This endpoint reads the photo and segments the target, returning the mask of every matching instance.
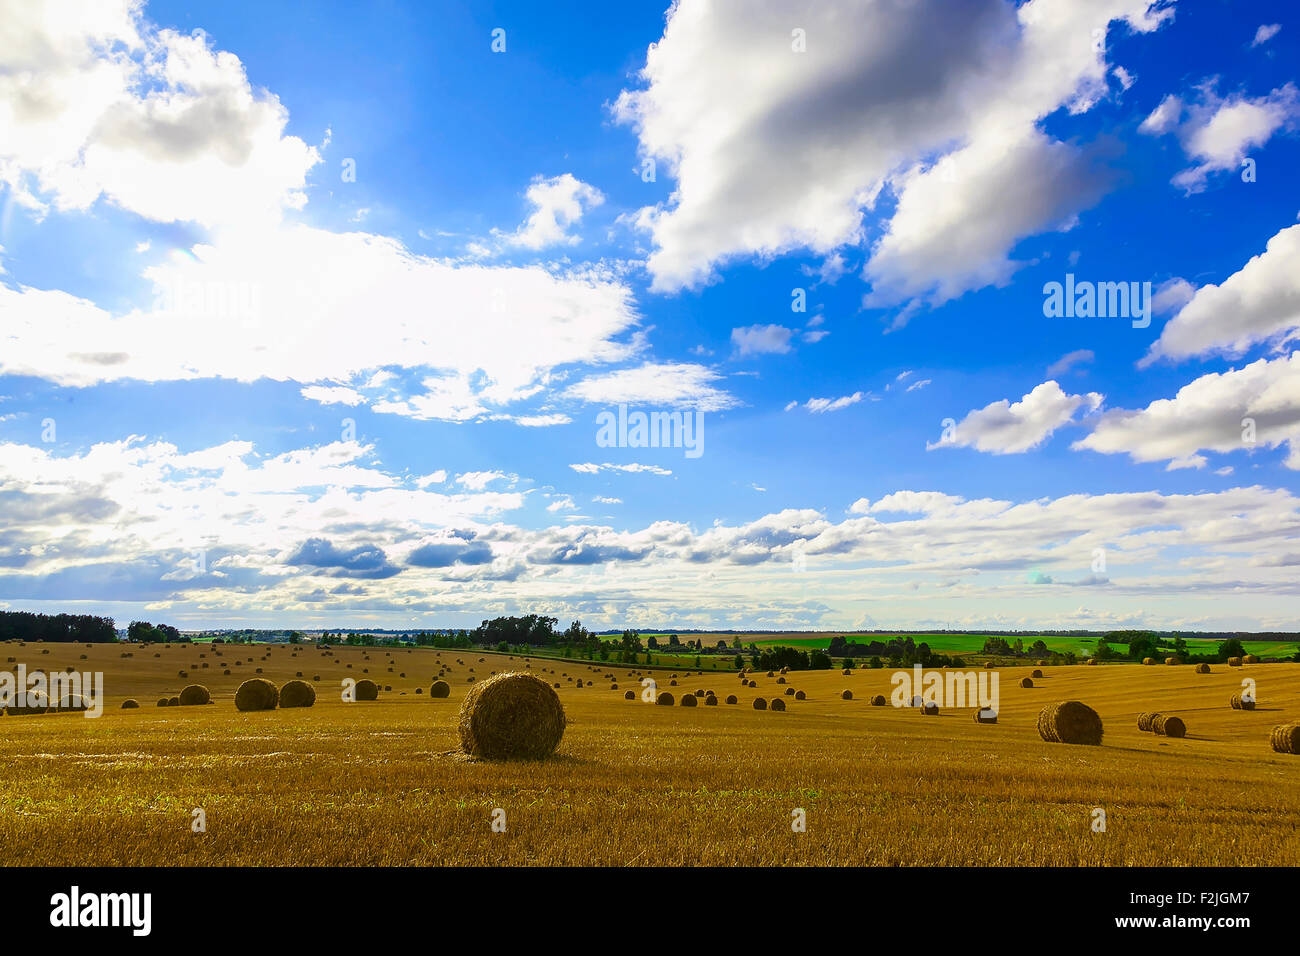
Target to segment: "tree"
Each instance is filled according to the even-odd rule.
[[[735,666],[738,670],[744,668],[744,659],[739,653],[735,655],[734,662]]]
[[[1244,646],[1239,638],[1234,637],[1224,641],[1219,645],[1218,652],[1218,657],[1219,661],[1226,661],[1228,657],[1240,657],[1245,656]]]
[[[809,656],[811,669],[830,669],[833,665],[832,659],[824,652],[820,650],[813,650]]]

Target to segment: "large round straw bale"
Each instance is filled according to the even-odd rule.
[[[773,671],[769,670],[766,674],[766,676],[770,678],[775,676]]]
[[[753,704],[753,709],[758,710],[767,710],[767,701],[763,698],[759,697],[754,699]]]
[[[777,698],[773,698],[770,704],[770,709],[774,711],[786,711],[786,706],[785,702],[782,698],[778,697]]]
[[[853,694],[850,689],[844,689],[841,694],[841,699],[846,700],[853,700]]]
[[[750,688],[756,688],[756,681],[751,680],[750,682],[749,680],[747,686]]]
[[[566,726],[564,710],[559,697],[541,678],[522,672],[503,672],[479,682],[467,693],[460,711],[459,727],[463,750],[470,755],[494,759],[509,758],[542,759],[552,754],[560,742]]]
[[[1028,677],[1024,677],[1020,682],[1020,686],[1023,688],[1034,688],[1033,680]]]
[[[241,683],[236,692],[235,699],[235,707],[241,711],[258,711],[275,709],[279,700],[279,691],[275,684],[264,678],[252,678]]]
[[[715,695],[710,694],[704,698],[704,702],[705,706],[717,706],[718,701]]]
[[[280,689],[280,697],[279,704],[281,708],[302,707],[312,707],[317,699],[315,689],[311,684],[297,679],[286,682]]]
[[[993,724],[997,723],[997,712],[989,708],[977,708],[974,713],[974,718],[977,723],[988,723]]]
[[[1195,673],[1202,674],[1212,673],[1209,664],[1203,662],[1197,664],[1195,668]]]
[[[1164,659],[1164,664],[1172,666],[1180,664],[1178,657],[1171,656]]]
[[[1239,691],[1233,694],[1230,700],[1230,705],[1232,709],[1251,711],[1255,710],[1256,704],[1254,699],[1245,696]]]
[[[996,666],[995,662],[991,660],[987,660],[984,665],[985,669],[991,669]]]
[[[853,672],[851,668],[844,668],[842,671],[842,676],[851,676]]]
[[[1036,669],[1031,672],[1030,678],[1043,678],[1043,673],[1040,669]]]
[[[796,700],[806,700],[806,692],[799,690],[794,694]]]
[[[1238,667],[1242,666],[1242,658],[1238,656],[1228,657],[1227,661],[1228,665],[1234,667]]]
[[[168,706],[179,706],[179,696],[173,696],[168,699]]]
[[[921,713],[925,715],[939,715],[939,705],[935,702],[927,702],[922,705],[921,709]]]
[[[1142,665],[1154,665],[1158,662],[1152,657],[1144,657],[1142,661]]]
[[[663,706],[673,706],[676,702],[674,696],[672,693],[666,691],[659,693],[656,699],[656,704]]]
[[[1287,754],[1300,754],[1300,724],[1293,723],[1274,727],[1270,736],[1271,747],[1275,752]]]
[[[210,702],[211,698],[210,692],[204,685],[196,684],[191,684],[183,688],[179,695],[180,704],[185,706],[206,704]]]
[[[356,701],[372,701],[377,700],[379,693],[379,688],[376,683],[368,679],[363,679],[356,682],[354,689],[354,696]]]
[[[441,680],[435,680],[432,685],[430,691],[430,696],[436,698],[445,698],[450,696],[450,687],[448,682]]]
[[[139,709],[139,703],[134,699],[127,699],[121,705],[122,709]]]
[[[787,679],[783,676],[777,679],[777,683],[783,685],[787,683]]]
[[[1180,717],[1169,715],[1159,715],[1152,722],[1152,729],[1157,735],[1178,738],[1184,737],[1186,732],[1185,724]]]
[[[1044,707],[1038,716],[1038,728],[1041,738],[1046,741],[1071,744],[1100,745],[1103,734],[1102,722],[1096,711],[1079,701],[1071,700],[1050,704]]]
[[[624,694],[624,699],[629,700],[634,700],[636,697],[635,691],[629,690]]]
[[[786,696],[794,696],[796,692],[794,688],[788,686],[784,692]]]
[[[694,707],[698,705],[698,698],[691,694],[685,694],[681,696],[680,706],[687,707]]]
[[[730,705],[734,705],[738,703],[738,699],[736,695],[728,695],[725,701],[726,704]]]
[[[1248,654],[1243,657],[1243,663],[1248,664],[1256,664],[1260,662],[1260,658],[1257,656],[1252,654]]]
[[[1098,661],[1094,658],[1088,658],[1084,663],[1089,666],[1096,666]]]
[[[1138,715],[1137,724],[1139,730],[1146,732],[1153,732],[1153,724],[1155,719],[1160,716],[1157,712],[1143,712]]]
[[[885,706],[887,703],[887,699],[884,695],[878,694],[871,698],[871,706]]]
[[[160,707],[164,707],[169,706],[169,698],[163,697],[158,699],[156,706]]]

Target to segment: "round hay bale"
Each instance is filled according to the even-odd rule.
[[[673,679],[674,680],[670,680],[669,685],[672,686],[677,686],[677,680]]]
[[[415,695],[422,695],[423,691],[423,688],[415,688]],[[401,692],[403,695],[407,692],[403,691]]]
[[[318,682],[321,680],[321,676],[319,674],[315,674],[312,678],[314,682]]]
[[[1212,673],[1209,664],[1203,662],[1197,664],[1195,668],[1195,673],[1202,674]]]
[[[853,694],[850,689],[844,689],[841,693],[841,699],[846,700],[853,700]]]
[[[806,692],[799,690],[794,694],[796,700],[800,700],[801,701],[806,699]]]
[[[212,698],[208,688],[200,684],[190,684],[183,688],[178,697],[180,704],[184,706],[201,705],[208,704]]]
[[[477,683],[466,695],[460,711],[459,728],[463,750],[468,755],[492,759],[542,759],[551,755],[560,743],[566,726],[565,713],[559,697],[541,678],[522,672],[503,672]]]
[[[975,722],[983,724],[997,724],[997,712],[989,708],[980,708],[975,710],[974,715]]]
[[[1020,687],[1025,688],[1034,688],[1033,680],[1028,677],[1024,677],[1020,682]]]
[[[1184,737],[1186,733],[1185,723],[1179,717],[1170,715],[1158,715],[1152,722],[1152,729],[1157,735],[1178,738]]]
[[[736,695],[728,695],[725,700],[725,703],[729,705],[734,705],[738,703],[738,699]]]
[[[759,697],[754,699],[753,704],[753,709],[762,711],[767,709],[767,701],[763,698]]]
[[[449,683],[443,680],[435,680],[432,685],[430,691],[430,696],[436,698],[445,698],[450,696],[450,687]]]
[[[842,671],[842,676],[852,676],[852,669],[848,668],[844,668]]]
[[[232,672],[228,668],[223,671],[223,676],[230,676]]]
[[[164,697],[158,699],[157,704],[158,707],[164,707],[169,706],[169,702],[168,698]]]
[[[779,685],[783,685],[787,683],[787,679],[783,676],[777,679],[777,682]]]
[[[702,689],[698,689],[694,692],[694,696],[698,698],[705,696],[706,692]]]
[[[704,702],[705,706],[717,706],[718,702],[716,695],[709,695],[705,697]]]
[[[795,693],[795,689],[791,687],[787,687],[785,691],[785,696],[793,696]]]
[[[1097,662],[1095,658],[1088,658],[1084,663],[1089,666],[1096,666]]]
[[[624,699],[629,700],[636,700],[636,695],[634,691],[628,690],[624,695]]]
[[[1047,666],[1049,662],[1045,658],[1036,662],[1038,666]]]
[[[673,694],[669,692],[665,691],[659,694],[656,699],[656,704],[662,706],[673,706],[676,702]]]
[[[1243,662],[1241,657],[1238,656],[1228,657],[1227,661],[1228,665],[1234,667],[1241,667]]]
[[[363,679],[356,682],[354,689],[354,697],[356,701],[372,701],[377,700],[379,693],[379,688],[376,683],[368,679]]]
[[[168,699],[168,706],[179,706],[179,696],[173,696]]]
[[[747,686],[750,688],[756,688],[756,681],[751,680],[750,682],[749,680]]]
[[[680,706],[687,707],[696,707],[698,704],[698,699],[696,696],[689,694],[683,694],[680,701]]]
[[[765,675],[769,678],[774,677],[775,675],[773,671],[769,670]]]
[[[921,712],[924,715],[939,715],[939,705],[935,702],[927,702],[922,705]]]
[[[784,712],[786,709],[786,705],[784,700],[780,696],[772,699],[770,706],[770,710]]]
[[[1233,694],[1230,700],[1230,705],[1232,709],[1251,711],[1255,710],[1256,704],[1254,699],[1248,697],[1244,697],[1240,691]]]
[[[69,711],[83,712],[89,709],[89,705],[83,697],[70,694],[63,697],[59,704],[58,710]]]
[[[1049,704],[1044,707],[1038,716],[1038,728],[1041,738],[1048,742],[1088,745],[1100,745],[1103,734],[1102,722],[1096,711],[1079,701],[1071,700]]]
[[[1260,659],[1257,655],[1249,654],[1243,657],[1243,662],[1246,664],[1256,664],[1260,663]]]
[[[1293,723],[1274,727],[1270,736],[1271,747],[1276,752],[1286,754],[1300,754],[1300,724]]]
[[[1143,712],[1138,715],[1137,721],[1137,725],[1140,731],[1147,732],[1152,732],[1154,721],[1161,715],[1155,712]]]
[[[241,683],[236,692],[235,699],[235,705],[238,711],[258,711],[275,709],[279,701],[279,691],[275,684],[264,678],[252,678]]]
[[[280,697],[279,704],[280,708],[303,707],[312,707],[316,700],[316,690],[311,684],[304,681],[295,679],[287,682],[280,688]]]
[[[1154,665],[1157,663],[1154,657],[1144,657],[1142,661],[1142,665]]]
[[[994,661],[990,660],[985,662],[984,667],[986,669],[991,669],[996,666]]]
[[[139,703],[134,699],[128,699],[122,702],[121,709],[139,709]]]
[[[870,702],[871,706],[885,706],[887,703],[887,698],[883,695],[879,694],[872,697]]]
[[[1030,675],[1031,678],[1040,679],[1043,677],[1042,671],[1038,669],[1034,669]]]
[[[1164,665],[1175,666],[1180,663],[1178,658],[1173,656],[1164,658]]]

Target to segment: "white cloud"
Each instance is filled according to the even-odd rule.
[[[807,35],[808,53],[792,52],[790,7],[774,0],[732,5],[683,1],[672,6],[662,38],[648,49],[640,89],[625,91],[614,106],[615,118],[635,128],[642,152],[667,168],[677,184],[669,204],[643,210],[639,218],[655,243],[648,262],[655,290],[673,290],[709,282],[717,265],[740,256],[771,257],[804,248],[825,257],[863,237],[863,215],[893,175],[955,148],[968,148],[965,164],[985,174],[970,181],[992,179],[999,140],[1027,144],[1023,159],[1036,156],[1067,177],[1056,191],[1041,175],[1028,178],[1022,214],[1017,182],[994,223],[977,223],[993,244],[985,253],[992,264],[977,260],[974,244],[960,246],[964,259],[953,266],[921,257],[918,250],[943,246],[924,226],[944,229],[948,217],[915,208],[944,197],[937,189],[914,195],[909,222],[899,223],[900,251],[875,269],[885,289],[956,288],[1006,273],[1007,237],[1057,225],[1079,200],[1066,199],[1070,187],[1089,182],[1070,146],[1040,142],[1032,130],[1037,121],[1063,106],[1080,112],[1105,95],[1108,67],[1092,33],[1119,19],[1139,33],[1155,29],[1171,12],[1145,0],[1033,0],[1017,7],[999,0],[973,0],[956,5],[936,0],[897,4],[812,5],[795,18]],[[979,206],[977,195],[951,201],[952,208]]]
[[[1096,356],[1092,350],[1078,349],[1067,353],[1046,369],[1047,377],[1054,378],[1063,375],[1072,370],[1074,366],[1093,362]]]
[[[739,356],[762,354],[785,354],[791,350],[790,340],[794,330],[780,325],[770,324],[768,325],[756,325],[740,328],[733,328],[731,332],[731,341]]]
[[[350,406],[358,405],[365,402],[365,397],[354,389],[344,386],[307,386],[300,390],[303,397],[323,404],[342,404]]]
[[[1265,24],[1258,27],[1251,44],[1252,47],[1260,46],[1265,43],[1280,32],[1281,28],[1281,24]]]
[[[1073,422],[1077,410],[1096,411],[1104,397],[1096,392],[1074,395],[1066,394],[1055,380],[1050,380],[1037,386],[1019,401],[1012,403],[1004,399],[969,413],[963,420],[955,425],[950,435],[934,443],[927,443],[927,450],[946,447],[969,447],[996,454],[1013,454],[1026,452],[1038,446],[1059,428]]]
[[[577,179],[569,172],[552,178],[536,177],[527,189],[526,196],[534,210],[525,222],[512,234],[495,233],[506,244],[536,251],[555,245],[572,245],[579,242],[579,237],[567,231],[579,222],[586,211],[603,203],[605,197],[598,189]]]
[[[566,495],[553,499],[547,506],[546,510],[550,512],[569,511],[576,511],[578,507],[571,497]]]
[[[1181,117],[1183,106],[1181,98],[1173,94],[1167,94],[1158,105],[1144,120],[1138,127],[1139,132],[1150,135],[1163,135],[1176,127]]]
[[[1145,367],[1160,358],[1179,359],[1216,353],[1237,357],[1257,343],[1269,341],[1280,344],[1293,337],[1300,326],[1300,224],[1283,229],[1269,239],[1265,251],[1253,257],[1238,271],[1218,285],[1208,284],[1195,291],[1190,300],[1167,324],[1140,364]]]
[[[596,496],[592,499],[594,503],[609,504],[620,504],[624,502],[621,498],[605,496]]]
[[[628,473],[644,473],[659,476],[668,476],[672,474],[671,470],[658,466],[639,463],[618,464],[614,463],[579,463],[568,466],[574,471],[583,474],[596,474],[601,472],[616,471]]]
[[[1176,277],[1162,283],[1156,288],[1151,305],[1152,310],[1155,314],[1162,315],[1179,311],[1195,296],[1196,288],[1192,283],[1180,277]]]
[[[1179,389],[1174,398],[1155,401],[1140,411],[1116,409],[1102,415],[1092,433],[1073,445],[1107,454],[1126,453],[1136,462],[1171,461],[1170,468],[1203,467],[1208,461],[1198,451],[1230,452],[1290,443],[1286,466],[1300,471],[1300,351],[1287,358],[1261,359],[1238,370],[1203,375]],[[1247,442],[1246,418],[1254,421],[1254,444]]]
[[[837,411],[861,402],[868,394],[857,390],[854,394],[833,398],[810,398],[802,405],[808,412],[816,414]],[[788,411],[798,406],[798,402],[792,402],[784,408]]]
[[[492,482],[505,479],[507,477],[503,472],[492,470],[476,471],[463,473],[456,476],[455,482],[473,491],[482,491]]]
[[[708,367],[691,363],[648,363],[641,366],[588,376],[566,389],[562,396],[594,404],[641,404],[690,407],[705,411],[718,411],[738,405],[738,400],[712,384],[722,376]]]
[[[60,209],[87,209],[101,196],[121,207],[158,222],[192,221],[208,226],[275,222],[286,208],[300,208],[305,201],[306,174],[321,160],[317,150],[296,137],[283,135],[289,115],[274,95],[252,87],[237,56],[211,48],[201,30],[190,36],[148,25],[135,0],[64,0],[54,3],[8,0],[0,6],[0,61],[8,67],[0,79],[0,180],[8,183],[25,205],[41,210],[48,198]]]
[[[932,379],[925,379],[921,380],[918,380],[908,385],[906,391],[910,392],[921,389],[932,383]]]

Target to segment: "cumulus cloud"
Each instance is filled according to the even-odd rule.
[[[1240,369],[1207,374],[1182,387],[1172,399],[1161,399],[1138,411],[1115,409],[1102,415],[1091,433],[1073,445],[1107,454],[1126,453],[1136,462],[1171,461],[1170,468],[1200,468],[1208,464],[1202,450],[1223,453],[1289,444],[1286,467],[1300,470],[1300,351],[1287,358],[1261,359]]]
[[[1167,324],[1140,364],[1145,367],[1160,358],[1177,360],[1208,354],[1240,355],[1256,343],[1271,342],[1280,345],[1293,338],[1300,327],[1300,224],[1283,229],[1269,239],[1266,248],[1220,284],[1208,284],[1200,288]]]
[[[1050,380],[1037,386],[1015,403],[1004,399],[970,412],[937,442],[927,444],[927,450],[946,447],[969,447],[996,454],[1013,454],[1025,452],[1040,445],[1059,428],[1073,422],[1076,414],[1082,407],[1087,412],[1096,411],[1104,397],[1096,392],[1073,395],[1065,393],[1056,381]]]
[[[503,243],[536,251],[555,245],[574,245],[580,238],[568,230],[578,223],[586,211],[603,203],[605,197],[598,189],[577,179],[570,172],[552,178],[536,177],[527,189],[526,198],[534,208],[527,220],[513,234],[496,234]]]
[[[975,0],[957,5],[931,0],[902,4],[813,5],[792,21],[787,5],[771,0],[742,4],[710,4],[685,0],[672,6],[662,38],[648,49],[639,89],[623,91],[614,107],[615,118],[635,128],[643,155],[665,166],[677,182],[671,201],[639,215],[655,246],[647,263],[657,291],[699,286],[713,278],[715,266],[743,255],[766,258],[804,248],[823,258],[864,236],[863,214],[895,176],[899,187],[913,186],[904,219],[868,274],[878,281],[877,295],[949,295],[1005,276],[1010,242],[1029,233],[1058,226],[1094,194],[1098,185],[1074,148],[1048,140],[1036,130],[1037,121],[1062,107],[1084,111],[1106,94],[1108,64],[1093,35],[1118,19],[1135,32],[1150,32],[1171,12],[1146,0],[1033,0],[1018,7],[1000,0]],[[943,233],[958,208],[981,209],[986,217],[965,223],[990,243],[983,256],[957,236],[952,264],[923,253],[944,248]],[[998,180],[1008,190],[999,209],[987,210],[977,194],[995,177],[998,162],[1015,162],[1026,172],[1034,160],[1046,163],[1060,180],[1055,189],[1047,176]],[[949,185],[950,201],[915,168],[955,149],[963,151],[956,164],[969,176]],[[808,40],[806,54],[793,50],[790,33],[796,22]],[[998,156],[998,142],[1018,144],[1005,156]],[[1069,189],[1085,187],[1071,202]]]

